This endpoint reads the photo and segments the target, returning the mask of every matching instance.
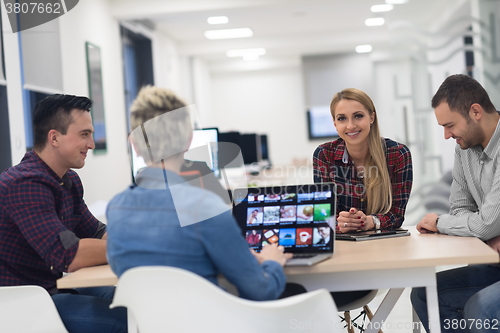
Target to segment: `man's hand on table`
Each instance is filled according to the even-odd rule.
[[[437,228],[437,221],[439,217],[440,216],[434,213],[429,213],[424,216],[421,221],[417,224],[416,229],[421,233],[437,233],[439,232]]]

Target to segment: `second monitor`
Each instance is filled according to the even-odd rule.
[[[242,134],[239,132],[234,131],[228,132],[220,133],[219,140],[220,144],[226,142],[231,143],[238,147],[239,151],[235,151],[232,149],[228,149],[234,146],[219,146],[219,153],[220,167],[238,167],[241,165],[235,165],[235,157],[241,149],[241,154],[245,165],[250,165],[254,163],[259,163],[263,157],[261,135],[255,134]]]

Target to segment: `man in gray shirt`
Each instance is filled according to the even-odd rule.
[[[459,236],[476,237],[486,242],[498,252],[500,245],[500,211],[500,136],[499,115],[483,87],[474,79],[465,75],[452,75],[445,80],[432,99],[432,104],[438,124],[444,127],[445,139],[453,138],[457,141],[450,198],[451,207],[449,213],[439,216],[434,213],[427,214],[416,226],[420,233],[441,233]],[[445,271],[437,274],[437,283],[442,332],[497,332],[500,328],[500,267],[496,265],[476,265]],[[425,292],[425,288],[415,288],[411,296],[412,303],[425,328],[429,332]]]

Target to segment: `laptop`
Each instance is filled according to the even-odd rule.
[[[266,245],[276,243],[284,247],[286,253],[292,253],[295,257],[287,261],[286,266],[303,266],[313,265],[332,256],[334,252],[335,229],[331,227],[331,219],[335,217],[336,211],[336,185],[332,183],[322,183],[320,184],[294,185],[244,188],[235,189],[233,195],[233,214],[240,227],[245,238],[251,248],[258,252]]]
[[[371,230],[339,234],[341,233],[336,233],[335,240],[359,241],[371,240],[405,236],[409,236],[410,234],[409,230],[398,228],[400,229],[392,229],[394,230],[385,229]]]

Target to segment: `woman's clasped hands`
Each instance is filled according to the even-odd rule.
[[[355,208],[350,208],[350,211],[344,211],[340,212],[337,221],[337,231],[340,231],[342,233],[351,232],[359,230],[366,230],[371,229],[375,227],[372,216],[370,215],[365,215],[365,213]]]

